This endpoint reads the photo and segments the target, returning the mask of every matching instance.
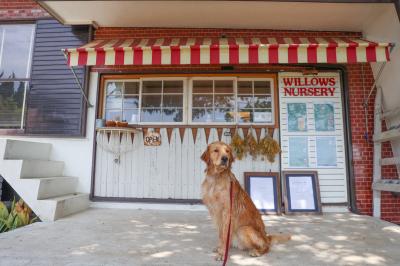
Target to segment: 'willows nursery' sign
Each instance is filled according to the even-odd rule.
[[[334,96],[336,84],[336,79],[333,77],[283,77],[283,86],[284,84],[283,90],[284,96],[294,96],[313,97],[311,96],[320,97],[324,97],[322,96],[330,97]]]

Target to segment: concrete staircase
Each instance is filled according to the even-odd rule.
[[[89,198],[88,194],[75,192],[79,178],[63,176],[64,162],[50,160],[51,144],[15,140],[5,139],[0,139],[0,174],[13,188],[39,217],[43,221],[54,221],[65,216],[87,209],[89,206]]]

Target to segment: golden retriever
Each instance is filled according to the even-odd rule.
[[[207,207],[212,218],[217,226],[219,243],[217,247],[214,251],[217,253],[216,260],[221,260],[224,258],[227,238],[230,213],[230,185],[232,180],[233,190],[233,199],[231,219],[230,242],[229,247],[233,241],[239,249],[248,250],[250,256],[260,256],[268,252],[272,243],[279,242],[285,242],[291,238],[287,235],[267,235],[265,229],[261,216],[251,199],[241,186],[231,171],[231,166],[234,161],[231,147],[222,142],[213,142],[208,146],[206,151],[202,154],[201,159],[207,164],[206,173],[206,177],[202,184],[202,196],[203,202]]]

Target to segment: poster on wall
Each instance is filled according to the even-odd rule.
[[[320,167],[335,167],[337,166],[336,145],[336,137],[332,136],[324,136],[322,137],[316,137],[316,142],[317,162],[317,166]]]
[[[304,172],[290,171],[292,172],[287,171],[283,173],[283,186],[284,192],[285,212],[289,214],[292,213],[316,213],[318,214],[322,212],[319,187],[318,176],[316,171]]]
[[[248,194],[259,211],[265,213],[281,214],[280,185],[279,174],[275,172],[244,172],[245,182],[245,189]]]
[[[289,138],[289,166],[292,167],[308,167],[308,137],[306,136],[292,136],[290,137]]]
[[[306,103],[289,103],[287,104],[288,126],[288,131],[291,132],[303,132],[307,131],[307,108]]]
[[[334,111],[334,105],[331,103],[317,103],[319,104],[314,104],[314,109],[315,129],[317,131],[333,131],[335,130]]]

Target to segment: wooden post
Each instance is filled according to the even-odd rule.
[[[378,86],[375,100],[374,115],[374,136],[377,137],[381,135],[382,131],[382,89]],[[373,174],[373,182],[379,181],[381,178],[381,157],[382,153],[381,146],[381,141],[374,141]],[[379,190],[373,189],[373,216],[379,218],[380,218],[381,214],[381,191]]]

